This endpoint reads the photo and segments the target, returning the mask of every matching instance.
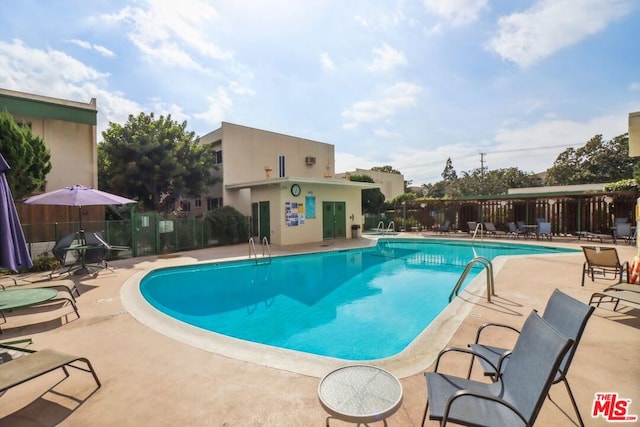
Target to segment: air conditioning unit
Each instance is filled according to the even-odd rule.
[[[316,157],[312,157],[308,156],[309,157],[305,157],[305,164],[308,165],[315,165],[316,163]]]

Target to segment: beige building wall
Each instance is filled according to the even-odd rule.
[[[12,116],[16,122],[30,125],[33,134],[43,138],[45,145],[50,149],[52,169],[46,178],[45,192],[51,191],[75,184],[80,184],[98,188],[97,157],[97,128],[96,124],[97,108],[95,98],[88,103],[84,103],[24,93],[0,88],[0,108],[6,109]]]
[[[36,135],[42,137],[51,152],[51,160],[52,168],[46,179],[46,191],[52,191],[76,184],[80,184],[98,188],[97,157],[97,145],[95,141],[96,131],[96,126],[80,124],[58,120],[51,120],[35,118],[31,118],[24,116],[16,116],[15,119],[28,121],[32,123],[32,132]]]
[[[222,127],[200,138],[201,143],[213,143],[216,150],[222,150],[222,164],[218,166],[218,173],[224,184],[211,189],[210,196],[223,198],[224,204],[233,206],[245,215],[251,215],[250,190],[229,190],[227,186],[279,178],[279,156],[285,156],[285,177],[318,178],[334,177],[334,149],[333,145],[234,124],[223,122]]]
[[[629,136],[629,153],[631,157],[640,157],[640,112],[629,113],[629,126],[628,130]]]
[[[332,179],[330,184],[286,180],[272,186],[261,186],[252,190],[252,201],[256,203],[262,201],[270,201],[271,244],[286,245],[314,242],[321,242],[323,238],[323,202],[344,202],[346,219],[345,236],[335,236],[339,238],[352,238],[351,225],[361,225],[361,186],[352,187],[337,183]],[[289,203],[298,205],[298,215],[304,215],[304,220],[296,225],[290,225],[287,221],[285,206]],[[307,197],[315,197],[315,217],[310,217],[306,202]],[[291,194],[290,189],[293,182],[301,186],[302,191],[300,195],[296,197]],[[299,204],[304,207],[300,213]]]
[[[200,143],[211,143],[213,149],[221,152],[222,163],[215,166],[222,182],[211,187],[208,194],[202,196],[202,206],[197,210],[192,209],[191,216],[207,213],[206,199],[222,197],[224,205],[231,205],[245,215],[252,216],[252,204],[269,203],[269,223],[270,244],[287,245],[323,241],[325,237],[323,203],[333,201],[346,209],[340,215],[345,221],[343,235],[335,235],[334,238],[352,238],[352,225],[362,225],[361,204],[362,189],[379,188],[379,184],[352,182],[334,177],[334,145],[223,122],[220,128],[200,138]],[[280,155],[284,158],[284,174],[280,173]],[[301,190],[299,195],[292,194],[293,185],[299,186]],[[315,206],[315,215],[312,215],[311,206]],[[291,221],[294,216],[298,221]]]

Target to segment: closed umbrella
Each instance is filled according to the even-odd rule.
[[[0,153],[0,266],[11,270],[17,273],[19,268],[28,269],[32,267],[32,261],[28,251],[23,231],[17,213],[12,195],[5,174],[10,168],[3,156]]]
[[[75,206],[79,207],[79,226],[82,230],[82,223],[81,210],[83,206],[100,205],[122,205],[136,203],[136,201],[95,189],[90,187],[78,184],[61,189],[30,197],[24,201],[25,204],[42,205],[52,205]]]

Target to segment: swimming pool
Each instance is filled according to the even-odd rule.
[[[300,255],[274,257],[271,263],[256,264],[255,260],[212,263],[157,269],[146,274],[140,282],[140,292],[149,304],[172,318],[196,327],[246,341],[317,355],[356,361],[388,358],[402,352],[422,331],[426,329],[448,304],[448,296],[468,262],[477,255],[493,259],[502,255],[524,255],[572,252],[576,250],[543,246],[516,244],[453,242],[449,240],[412,240],[390,239],[378,241],[376,247]],[[466,284],[482,269],[475,267]]]

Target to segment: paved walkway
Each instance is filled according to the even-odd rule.
[[[82,295],[77,299],[81,318],[77,319],[69,307],[20,315],[12,312],[3,326],[2,342],[27,336],[33,338],[33,349],[51,348],[88,357],[93,363],[104,385],[96,391],[90,375],[74,370],[66,381],[61,374],[52,373],[10,390],[0,397],[0,427],[73,426],[323,426],[326,416],[317,399],[318,375],[305,375],[219,355],[170,338],[142,324],[126,310],[120,295],[123,283],[140,272],[156,267],[248,255],[247,244],[181,253],[165,257],[148,257],[112,262],[118,268],[113,272],[101,272],[96,279],[77,278]],[[457,299],[462,315],[452,315],[451,319],[460,318],[462,324],[451,327],[453,320],[445,321],[439,328],[452,331],[447,338],[447,345],[464,346],[474,339],[476,327],[489,320],[520,326],[532,308],[541,311],[555,287],[587,303],[593,291],[604,289],[611,281],[588,281],[584,288],[580,286],[583,254],[565,256],[519,257],[503,263],[496,271],[496,296],[491,303],[465,290]],[[620,398],[631,399],[630,413],[640,415],[640,363],[640,308],[626,307],[615,313],[607,309],[597,309],[587,327],[568,376],[587,426],[611,425],[602,418],[594,419],[590,416],[595,392],[618,392]],[[404,389],[404,401],[399,411],[387,420],[390,426],[418,426],[421,420],[426,397],[423,371],[432,369],[433,356],[442,346],[430,346],[428,338],[412,359],[385,366],[400,378]],[[536,426],[573,426],[575,418],[563,386],[557,385],[550,390],[553,401],[546,399]],[[305,245],[283,248],[271,247],[273,254],[337,249],[370,243],[367,239],[333,241],[326,245]],[[466,374],[467,360],[451,362],[447,372]],[[635,248],[619,244],[617,248],[622,259],[630,260],[636,252]],[[576,247],[585,241],[559,239],[552,244]],[[498,337],[498,344],[511,345],[511,337]],[[332,419],[331,426],[350,425]]]

